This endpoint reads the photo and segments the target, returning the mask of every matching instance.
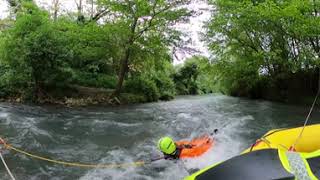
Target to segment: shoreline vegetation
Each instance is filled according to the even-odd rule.
[[[174,67],[173,60],[177,53],[195,54],[188,46],[187,35],[172,27],[187,20],[197,14],[186,8],[191,0],[171,1],[102,1],[92,2],[92,11],[85,11],[81,0],[77,4],[77,12],[60,12],[61,1],[57,0],[49,10],[42,9],[31,0],[10,1],[10,16],[0,21],[0,101],[59,104],[70,106],[81,106],[93,104],[106,104],[111,105],[152,102],[160,100],[171,100],[177,95],[193,95],[220,92],[227,95],[298,104],[310,104],[318,91],[320,72],[320,1],[296,0],[278,1],[270,0],[254,1],[220,0],[208,1],[209,5],[215,7],[215,11],[204,27],[206,31],[203,36],[213,57],[193,56],[180,65]]]
[[[125,92],[120,93],[116,98],[110,98],[115,89],[107,89],[103,87],[96,86],[92,86],[82,83],[71,85],[69,84],[62,87],[51,87],[41,94],[41,96],[37,96],[38,99],[34,99],[34,96],[26,96],[22,94],[14,96],[1,96],[0,101],[19,103],[33,102],[39,104],[50,104],[68,106],[106,105],[122,105],[153,102],[156,101],[168,101],[173,99],[178,95],[197,95],[213,93],[214,86],[210,86],[207,69],[208,69],[210,65],[205,57],[194,57],[189,59],[182,65],[176,66],[169,78],[164,81],[161,79],[156,79],[155,82],[151,81],[147,81],[143,79],[136,79],[133,81],[128,80],[127,84],[125,84]],[[161,90],[161,93],[159,88],[163,87],[163,86],[167,87]],[[96,83],[93,78],[90,82]]]

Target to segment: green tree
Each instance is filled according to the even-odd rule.
[[[217,7],[217,11],[207,26],[208,31],[207,38],[210,44],[210,48],[216,56],[216,72],[221,82],[227,86],[226,89],[243,90],[248,92],[255,88],[259,84],[261,79],[269,78],[274,82],[284,81],[298,71],[313,71],[318,66],[319,54],[319,24],[320,20],[318,10],[320,6],[318,1],[300,0],[287,0],[283,1],[265,0],[258,1],[244,0],[218,0],[210,2]]]
[[[210,93],[214,91],[214,83],[213,85],[214,79],[213,68],[208,58],[203,57],[199,56],[194,56],[194,57],[187,59],[182,66],[178,66],[176,69],[176,72],[173,77],[176,87],[178,94],[193,94]]]
[[[27,88],[31,88],[36,99],[43,97],[45,92],[45,88],[49,86],[62,86],[70,77],[66,69],[70,55],[66,47],[66,42],[63,33],[55,30],[54,24],[50,21],[47,13],[39,9],[32,3],[22,3],[22,10],[18,12],[16,22],[12,28],[5,32],[4,42],[2,46],[1,60],[11,69],[7,73],[11,83],[11,85],[21,90]]]
[[[138,0],[115,1],[113,0],[102,0],[99,2],[113,13],[116,18],[112,21],[121,22],[122,25],[118,32],[124,34],[126,37],[123,50],[122,49],[123,55],[120,59],[118,70],[118,80],[116,88],[112,96],[118,96],[121,91],[124,80],[127,74],[130,70],[129,66],[131,65],[135,58],[140,58],[155,53],[156,47],[159,46],[167,46],[171,42],[177,39],[177,32],[172,27],[173,24],[181,20],[189,15],[189,12],[180,6],[189,2],[185,0],[174,1],[158,0],[154,1]],[[150,46],[149,42],[154,42]],[[143,53],[149,53],[144,55]]]

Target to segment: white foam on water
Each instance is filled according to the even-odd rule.
[[[8,117],[9,113],[4,112],[0,112],[0,118],[3,119]]]
[[[114,125],[121,127],[136,127],[141,126],[144,124],[142,123],[129,123],[117,122],[113,122]]]
[[[116,128],[127,128],[132,129],[138,127],[140,127],[144,124],[142,123],[129,123],[121,122],[106,120],[105,120],[96,119],[92,121],[94,122],[90,122],[89,126],[91,126],[93,132],[101,131],[105,131],[105,128],[111,128],[109,127]]]
[[[163,136],[170,136],[177,141],[186,139],[187,141],[219,128],[218,134],[214,135],[215,139],[214,147],[200,157],[176,161],[160,160],[142,167],[128,167],[119,169],[95,169],[67,168],[52,164],[38,163],[24,156],[19,156],[19,161],[23,162],[16,165],[14,170],[29,179],[39,180],[48,179],[52,180],[56,179],[105,180],[125,180],[129,179],[140,180],[178,180],[188,176],[188,171],[204,168],[225,160],[237,155],[250,145],[250,141],[270,127],[277,126],[278,120],[273,120],[273,111],[278,113],[278,107],[267,108],[263,106],[261,112],[257,112],[255,106],[261,104],[255,102],[222,96],[204,97],[200,96],[187,98],[168,102],[140,105],[151,109],[143,111],[135,106],[124,109],[116,109],[116,114],[108,114],[109,108],[103,109],[88,109],[89,113],[71,109],[57,113],[40,109],[35,110],[32,106],[23,108],[0,109],[0,125],[5,134],[12,134],[12,143],[44,155],[48,152],[52,158],[59,158],[74,162],[109,164],[130,163],[157,157],[161,154],[157,148],[158,139]],[[246,107],[249,103],[256,103],[250,106]],[[62,130],[66,127],[69,131]],[[99,110],[102,113],[94,113]],[[25,179],[21,175],[19,179]],[[50,134],[54,137],[52,141]]]
[[[132,166],[128,166],[130,167],[120,168],[115,168],[99,169],[95,169],[88,171],[85,175],[80,178],[80,180],[106,180],[104,179],[113,180],[121,180],[142,179],[153,179],[146,175],[140,174],[141,168]],[[120,164],[124,163],[124,161],[127,163],[133,163],[132,155],[130,155],[126,152],[122,150],[112,150],[114,151],[110,151],[106,154],[109,155],[101,160],[101,164]]]
[[[170,134],[175,134],[176,131],[180,132],[187,128],[191,129],[197,127],[194,131],[190,131],[188,136],[182,139],[191,139],[194,137],[202,135],[205,132],[209,132],[225,123],[224,127],[220,129],[217,135],[215,135],[215,146],[203,155],[197,158],[187,159],[176,162],[165,160],[161,160],[145,167],[132,167],[121,169],[96,169],[88,171],[80,180],[87,180],[91,179],[98,180],[127,180],[136,179],[147,180],[151,179],[166,180],[174,180],[182,179],[189,175],[188,171],[196,169],[201,169],[232,157],[240,153],[243,148],[242,142],[245,141],[239,137],[238,134],[245,130],[246,124],[253,120],[253,117],[249,115],[244,115],[240,116],[236,113],[233,115],[238,117],[229,116],[225,116],[220,120],[220,116],[216,116],[216,120],[204,119],[196,115],[192,115],[189,113],[179,113],[174,121],[166,120],[165,122],[157,123],[157,127],[165,131]],[[109,155],[102,160],[102,163],[113,163],[134,162],[136,157],[146,157],[152,152],[158,152],[156,145],[158,139],[150,139],[146,145],[142,144],[138,144],[131,148],[136,152],[129,153],[123,150],[119,150],[108,152]],[[178,140],[177,135],[172,137]],[[204,122],[207,126],[201,126]]]
[[[243,143],[241,143],[245,140],[236,134],[241,133],[242,129],[245,130],[245,124],[252,120],[252,116],[244,116],[237,119],[229,118],[228,119],[229,122],[226,127],[219,129],[217,134],[214,136],[215,142],[213,147],[207,152],[203,155],[197,158],[187,159],[185,164],[186,164],[188,168],[197,169],[201,169],[205,167],[222,161],[239,154],[243,148]],[[209,127],[209,129],[214,129],[216,125],[212,124]]]
[[[0,115],[0,123],[3,123],[5,125],[9,125],[11,123],[12,119],[10,116],[10,114],[6,112],[1,112]]]
[[[178,121],[180,119],[190,119],[191,117],[191,115],[187,113],[179,113],[177,116]]]

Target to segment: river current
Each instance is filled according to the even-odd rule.
[[[286,105],[264,101],[257,101],[214,94],[203,96],[181,96],[174,101],[115,107],[104,107],[96,106],[76,108],[71,108],[52,106],[21,105],[4,103],[0,103],[0,136],[6,138],[8,142],[29,152],[44,156],[73,162],[96,163],[100,164],[127,163],[143,160],[147,160],[160,154],[156,146],[158,139],[163,136],[172,136],[175,140],[188,139],[212,132],[216,128],[220,129],[216,137],[216,144],[212,149],[201,157],[193,159],[174,162],[161,160],[142,167],[129,167],[117,169],[86,169],[74,167],[63,167],[63,166],[31,159],[23,155],[7,151],[3,151],[4,157],[17,180],[68,180],[72,179],[87,180],[149,180],[158,179],[177,180],[187,176],[190,170],[203,168],[214,163],[227,159],[238,154],[270,129],[297,126],[302,125],[310,107]],[[319,123],[320,112],[316,108],[310,120],[313,123]],[[1,179],[9,179],[4,167],[0,166]]]

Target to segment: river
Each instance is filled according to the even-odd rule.
[[[294,106],[262,101],[257,101],[214,94],[203,96],[182,96],[173,101],[116,107],[105,107],[67,108],[52,106],[21,105],[4,103],[0,103],[0,136],[7,138],[8,142],[18,147],[37,154],[63,160],[80,162],[106,164],[113,163],[125,163],[148,159],[153,156],[159,154],[156,145],[158,140],[161,136],[168,135],[177,140],[182,139],[189,139],[212,131],[216,128],[220,129],[216,138],[217,142],[214,148],[200,158],[175,162],[162,160],[143,167],[131,167],[119,169],[87,169],[61,166],[28,158],[22,155],[4,150],[4,156],[17,180],[68,180],[72,179],[89,180],[146,180],[157,179],[178,180],[188,175],[187,169],[201,168],[219,161],[224,160],[238,154],[267,131],[274,128],[290,127],[302,125],[309,107]],[[320,112],[316,109],[310,120],[313,124],[319,122]],[[1,164],[0,169],[1,179],[10,179]]]

